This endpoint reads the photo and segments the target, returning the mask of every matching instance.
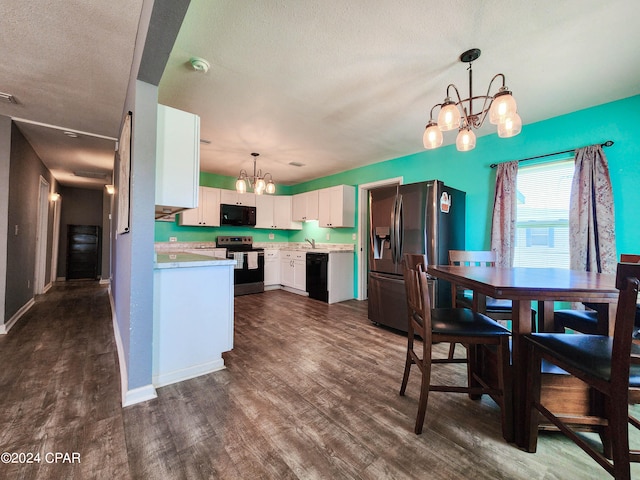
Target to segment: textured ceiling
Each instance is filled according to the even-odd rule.
[[[252,169],[251,152],[259,152],[258,167],[273,174],[276,183],[292,184],[360,166],[422,151],[422,133],[432,105],[443,101],[447,84],[454,83],[467,95],[467,66],[457,59],[468,48],[481,48],[482,56],[473,64],[474,94],[484,94],[492,76],[502,71],[518,103],[519,113],[526,124],[640,93],[639,30],[631,20],[640,17],[640,2],[621,0],[460,1],[406,0],[324,0],[320,2],[289,0],[255,2],[232,0],[192,0],[159,85],[159,102],[201,115],[201,137],[212,143],[200,145],[202,170],[236,176],[240,168]],[[0,4],[0,48],[4,55],[0,67],[0,91],[16,95],[18,105],[0,103],[0,114],[12,116],[41,157],[57,175],[73,160],[108,169],[121,118],[142,0],[88,0],[76,2],[10,0]],[[83,136],[83,142],[74,141],[33,121],[108,137]],[[196,73],[189,65],[190,56],[205,57],[212,66],[207,74]],[[444,142],[453,143],[456,133],[448,132]],[[304,167],[290,167],[289,162],[303,163]],[[494,133],[485,127],[480,134]]]

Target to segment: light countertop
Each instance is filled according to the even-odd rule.
[[[182,252],[174,252],[170,253],[157,253],[154,268],[159,269],[192,267],[215,266],[234,266],[236,262],[232,259],[219,259],[208,256]]]

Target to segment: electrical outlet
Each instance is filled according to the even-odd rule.
[[[173,236],[169,237],[169,242],[177,242],[177,238],[178,237]]]
[[[269,240],[274,240],[275,236],[273,233],[270,233],[268,236]]]
[[[357,238],[355,233],[353,233],[352,236],[352,240],[356,240],[356,238]]]
[[[14,235],[17,236],[19,233],[19,225],[16,224],[15,227],[15,231]]]
[[[326,240],[330,240],[330,233],[326,233]]]

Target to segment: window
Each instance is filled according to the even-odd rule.
[[[569,268],[569,208],[571,184],[574,171],[574,159],[567,159],[556,162],[519,167],[517,178],[517,221],[514,266],[527,267],[546,267]]]

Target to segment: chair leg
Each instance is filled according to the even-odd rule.
[[[431,364],[431,352],[427,350],[426,344],[423,351],[423,358],[421,368],[421,386],[418,409],[414,431],[418,435],[422,433],[428,400],[430,386]],[[429,345],[428,350],[431,350]]]
[[[450,345],[448,357],[448,359],[453,359],[454,357],[456,345],[456,343],[452,342]]]
[[[541,390],[541,358],[535,354],[533,345],[528,345],[528,350],[527,355],[528,359],[527,384],[527,390],[525,398],[525,411],[523,439],[523,447],[527,452],[536,453],[537,445],[539,422],[539,412],[534,406],[540,402]]]
[[[413,348],[413,332],[409,332],[408,337],[408,343],[404,370],[403,377],[399,394],[404,397],[408,382],[411,366],[413,364],[413,360],[411,356],[411,352]]]
[[[619,395],[612,395],[608,402],[610,435],[613,461],[614,478],[619,479],[630,479],[630,458],[628,428],[628,408],[626,391]]]
[[[476,379],[474,374],[478,374],[478,367],[481,362],[479,350],[478,346],[473,344],[468,345],[464,345],[467,351],[467,377],[468,375],[467,386],[470,388],[476,387],[480,387],[481,385]],[[482,395],[469,393],[468,395],[470,399],[475,400],[481,399]]]

